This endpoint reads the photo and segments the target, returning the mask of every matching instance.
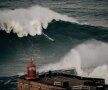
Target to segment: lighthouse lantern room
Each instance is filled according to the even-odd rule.
[[[35,79],[37,77],[36,66],[35,64],[34,64],[32,59],[30,59],[30,61],[27,66],[27,71],[25,75],[25,79]]]

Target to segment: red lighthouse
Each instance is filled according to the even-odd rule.
[[[36,69],[36,65],[34,64],[33,63],[32,59],[31,59],[27,66],[27,72],[25,76],[26,79],[35,79],[37,76]]]

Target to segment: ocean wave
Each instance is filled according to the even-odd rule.
[[[34,6],[29,8],[23,9],[8,10],[0,11],[0,29],[6,31],[8,33],[12,32],[17,34],[19,38],[20,37],[31,35],[31,36],[40,35],[42,34],[42,30],[47,28],[48,27],[48,23],[49,23],[53,20],[59,21],[59,20],[71,22],[76,23],[77,23],[79,22],[75,19],[71,17],[69,17],[65,15],[60,14],[51,10],[48,8],[43,7],[39,6]]]

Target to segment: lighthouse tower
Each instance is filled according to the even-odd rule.
[[[27,72],[25,76],[25,79],[35,79],[37,76],[36,67],[35,63],[34,65],[32,60],[33,59],[31,59],[27,66]]]

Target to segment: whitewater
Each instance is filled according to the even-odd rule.
[[[40,35],[42,34],[42,30],[47,28],[48,24],[49,23],[53,20],[57,20],[56,21],[60,20],[76,23],[77,23],[79,22],[75,19],[71,17],[65,16],[67,15],[62,15],[53,11],[48,8],[43,7],[39,6],[34,6],[29,8],[23,9],[8,10],[0,11],[0,29],[6,31],[8,33],[12,32],[17,34],[19,38],[20,37],[31,35],[31,36]]]

